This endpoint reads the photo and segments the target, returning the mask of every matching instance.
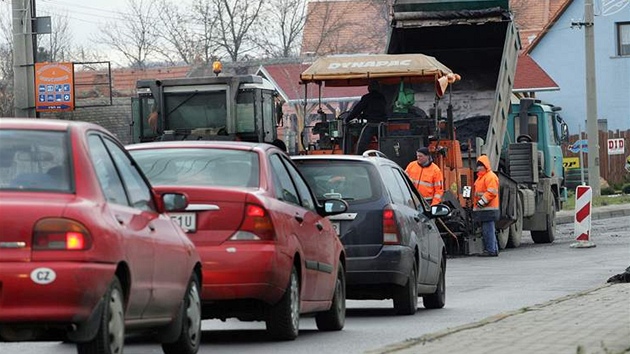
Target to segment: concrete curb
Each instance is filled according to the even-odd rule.
[[[440,331],[424,335],[420,337],[408,339],[402,342],[392,344],[375,350],[367,351],[366,354],[388,354],[412,348],[415,346],[420,345],[440,339],[452,334],[467,330],[481,327],[493,323],[498,322],[509,317],[521,314],[525,312],[539,309],[560,303],[569,300],[586,295],[604,288],[609,287],[615,284],[607,283],[603,285],[592,289],[586,290],[548,301],[547,302],[526,307],[510,312],[506,312],[496,315],[488,317],[479,321],[464,325],[447,329]]]
[[[591,212],[591,220],[597,220],[618,217],[630,216],[630,204],[620,204],[616,205],[612,205],[597,207],[593,208]],[[559,211],[556,215],[556,224],[568,224],[574,222],[575,215],[575,211]]]

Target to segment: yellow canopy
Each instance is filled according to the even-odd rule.
[[[454,82],[459,80],[459,75],[454,74],[451,70],[433,57],[421,54],[382,54],[377,55],[367,55],[329,56],[319,58],[306,70],[300,76],[301,82],[305,84],[312,82],[324,82],[326,86],[366,86],[370,80],[375,79],[384,84],[398,84],[401,80],[412,83],[419,82],[437,82],[440,78],[444,77],[443,81]]]

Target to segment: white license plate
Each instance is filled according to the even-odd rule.
[[[331,224],[333,228],[334,231],[336,232],[337,236],[340,236],[340,223],[338,222],[331,222]]]
[[[196,213],[169,213],[170,218],[178,223],[185,231],[190,232],[196,232]]]

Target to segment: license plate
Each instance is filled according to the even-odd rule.
[[[190,232],[196,232],[196,213],[169,213],[170,218],[178,223],[185,231]]]
[[[337,236],[340,236],[340,223],[338,222],[331,222],[332,227],[335,232],[336,232]]]

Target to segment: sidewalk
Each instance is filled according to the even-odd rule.
[[[426,353],[433,354],[493,354],[500,353],[531,354],[630,354],[630,283],[603,284],[603,286],[511,312],[503,313],[476,322],[411,339],[369,352],[373,354],[385,354],[389,353],[404,354]],[[591,213],[591,219],[595,220],[623,216],[630,216],[630,204],[595,207]],[[561,211],[556,214],[556,223],[561,224],[573,223],[575,211]]]
[[[500,314],[477,322],[412,339],[370,352],[379,354],[392,353],[402,354],[421,353],[439,354],[443,353],[456,354],[514,353],[559,354],[609,354],[630,353],[630,283],[605,284],[604,286],[512,312]]]
[[[608,218],[624,216],[630,216],[630,204],[618,204],[616,205],[610,205],[606,206],[594,207],[591,212],[591,220],[605,219]],[[570,211],[563,210],[556,213],[556,220],[557,224],[565,224],[574,222],[575,212],[574,210]]]

